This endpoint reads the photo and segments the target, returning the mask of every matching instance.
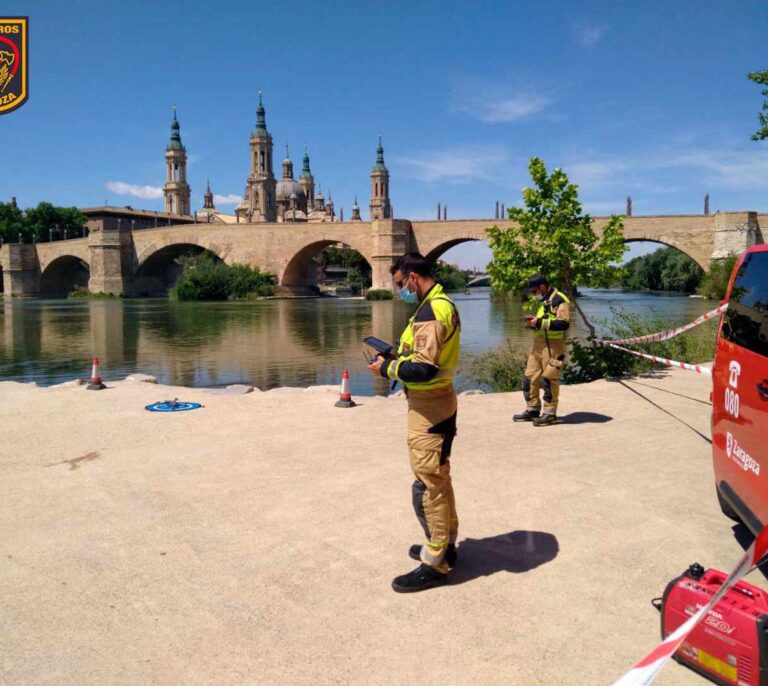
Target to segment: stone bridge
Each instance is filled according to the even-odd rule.
[[[5,296],[65,295],[76,286],[88,287],[92,292],[106,292],[129,296],[151,295],[167,290],[180,271],[174,259],[191,251],[210,250],[227,264],[248,264],[275,273],[283,292],[298,294],[308,293],[317,280],[312,257],[329,245],[343,243],[358,251],[372,267],[373,288],[393,288],[389,270],[394,258],[407,251],[416,250],[430,258],[437,258],[449,249],[463,242],[486,240],[486,230],[490,225],[509,226],[511,221],[482,219],[439,221],[378,220],[370,222],[311,224],[192,224],[140,230],[96,230],[86,238],[38,244],[5,244],[0,250],[3,292]],[[752,212],[725,212],[707,215],[631,216],[624,219],[626,241],[653,241],[674,247],[687,254],[706,270],[709,262],[763,241],[761,226],[768,226],[768,216]],[[608,221],[607,217],[597,217],[594,222],[598,230]]]

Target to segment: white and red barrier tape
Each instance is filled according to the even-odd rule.
[[[680,327],[664,332],[655,333],[631,338],[612,340],[599,339],[594,342],[604,345],[611,344],[634,344],[648,342],[664,341],[674,337],[711,319],[725,312],[729,303],[724,303],[718,307],[702,315],[690,323]]]
[[[756,566],[759,561],[768,553],[768,526],[766,526],[747,550],[737,565],[708,604],[700,609],[676,630],[669,635],[662,643],[649,653],[618,681],[614,682],[613,686],[646,686],[650,685],[698,622],[714,607],[732,586]]]
[[[616,345],[611,342],[605,342],[606,346],[647,359],[667,365],[674,366],[703,375],[712,376],[712,368],[705,366],[677,361],[632,350]]]

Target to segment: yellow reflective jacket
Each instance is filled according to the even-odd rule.
[[[397,352],[398,358],[384,363],[381,368],[381,375],[389,379],[401,381],[409,391],[430,390],[446,387],[452,383],[459,360],[460,338],[460,317],[455,305],[445,294],[440,284],[435,284],[424,297],[401,336]]]
[[[570,301],[564,294],[553,287],[536,311],[537,327],[533,332],[536,337],[546,337],[551,340],[564,338],[565,331],[569,328],[570,314]]]

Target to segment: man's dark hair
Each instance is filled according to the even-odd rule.
[[[405,278],[412,272],[416,273],[417,275],[427,277],[432,275],[432,265],[420,253],[414,252],[403,254],[398,258],[390,269],[392,276],[399,270]]]
[[[543,285],[546,286],[550,286],[548,279],[544,275],[538,274],[529,279],[527,283],[526,289],[531,290],[539,287]]]

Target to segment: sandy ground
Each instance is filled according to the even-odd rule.
[[[405,446],[405,404],[402,398],[362,398],[355,409],[335,409],[336,389],[280,389],[234,397],[207,394],[203,391],[118,381],[99,393],[77,388],[42,389],[8,382],[0,383],[0,680],[7,684],[579,684],[610,684],[659,640],[659,616],[649,602],[693,561],[729,570],[743,551],[716,502],[711,468],[709,380],[680,370],[660,377],[566,387],[562,394],[560,426],[539,429],[509,421],[522,404],[519,395],[469,395],[461,398],[453,467],[461,528],[459,564],[449,586],[409,596],[393,593],[390,579],[415,567],[406,550],[421,538],[410,504],[410,476]],[[173,397],[204,403],[203,410],[172,414],[146,413],[144,404]],[[703,679],[672,663],[657,684],[701,684]]]

